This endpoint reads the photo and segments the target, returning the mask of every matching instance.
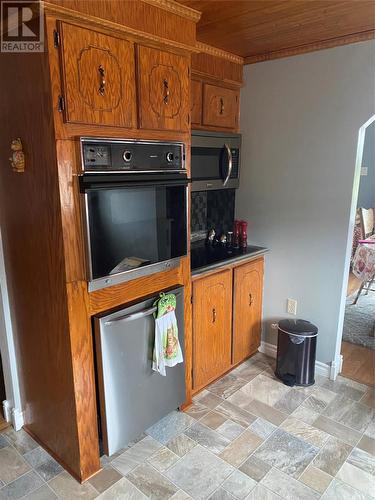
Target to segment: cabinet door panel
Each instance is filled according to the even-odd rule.
[[[187,57],[143,46],[138,46],[138,73],[139,95],[139,110],[140,128],[152,129],[189,131],[189,62]]]
[[[238,267],[234,271],[234,303],[233,354],[233,363],[235,364],[240,362],[255,352],[260,345],[262,306],[263,276],[263,260],[257,260]]]
[[[134,45],[130,42],[65,23],[60,23],[61,39],[61,54],[65,100],[65,120],[69,122],[106,125],[110,126],[131,127],[136,127],[135,69],[134,58]]]
[[[220,87],[214,85],[204,84],[203,99],[203,124],[206,125],[227,128],[237,128],[238,124],[239,102],[239,92],[235,90]]]
[[[201,124],[202,120],[202,82],[197,80],[192,80],[191,83],[191,120],[192,124]]]
[[[232,272],[227,270],[197,281],[193,283],[193,386],[195,390],[206,385],[229,369],[231,364],[231,329],[232,307]]]

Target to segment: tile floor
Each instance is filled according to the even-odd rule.
[[[260,353],[198,395],[187,413],[173,412],[150,429],[134,443],[111,458],[102,457],[103,471],[81,486],[24,432],[15,433],[12,429],[5,430],[0,436],[0,499],[67,500],[100,498],[104,500],[123,499],[140,500],[148,498],[156,499],[267,500],[364,500],[375,498],[375,390],[341,377],[335,382],[319,377],[314,386],[306,388],[288,388],[275,379],[272,368],[274,361]]]

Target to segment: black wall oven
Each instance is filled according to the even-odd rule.
[[[241,134],[220,133],[194,130],[192,133],[191,158],[192,186],[192,191],[202,191],[224,189],[231,189],[239,187]]]
[[[109,286],[142,276],[165,270],[178,265],[179,258],[187,254],[187,190],[188,182],[185,165],[184,145],[180,143],[165,143],[159,142],[108,140],[88,138],[81,138],[82,174],[80,180],[86,236],[89,286],[90,291]]]

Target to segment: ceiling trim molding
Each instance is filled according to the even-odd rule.
[[[363,32],[340,37],[326,40],[289,48],[279,50],[257,55],[248,56],[244,58],[244,64],[251,64],[292,56],[299,55],[305,53],[322,50],[339,46],[375,39],[375,30],[371,30]]]
[[[197,42],[196,47],[200,53],[201,52],[206,53],[211,55],[225,59],[238,64],[244,64],[244,58],[235,54],[230,53],[223,50],[210,45],[199,42]]]
[[[143,41],[152,42],[157,44],[161,44],[165,46],[176,50],[187,51],[191,53],[199,52],[195,45],[190,45],[148,33],[117,23],[111,21],[86,14],[56,4],[52,4],[47,1],[42,2],[44,12],[48,15],[59,17],[63,20],[67,20],[80,23],[80,25],[93,28],[104,29],[115,32],[120,36],[127,37],[132,37],[136,42]]]
[[[201,12],[187,6],[180,4],[173,0],[142,0],[143,2],[148,3],[155,6],[159,8],[180,16],[193,21],[196,23],[198,22],[201,16]]]

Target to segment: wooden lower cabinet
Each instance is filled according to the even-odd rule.
[[[238,267],[234,269],[234,291],[233,314],[233,352],[232,363],[236,364],[247,358],[257,350],[260,344],[261,332],[262,300],[263,278],[263,260],[256,260]]]
[[[232,306],[232,270],[226,270],[196,281],[193,284],[193,383],[193,389],[197,390],[218,377],[231,367],[231,342]]]
[[[198,391],[242,361],[256,352],[260,344],[262,309],[263,275],[263,258],[258,259],[197,279],[193,283],[193,392]]]

